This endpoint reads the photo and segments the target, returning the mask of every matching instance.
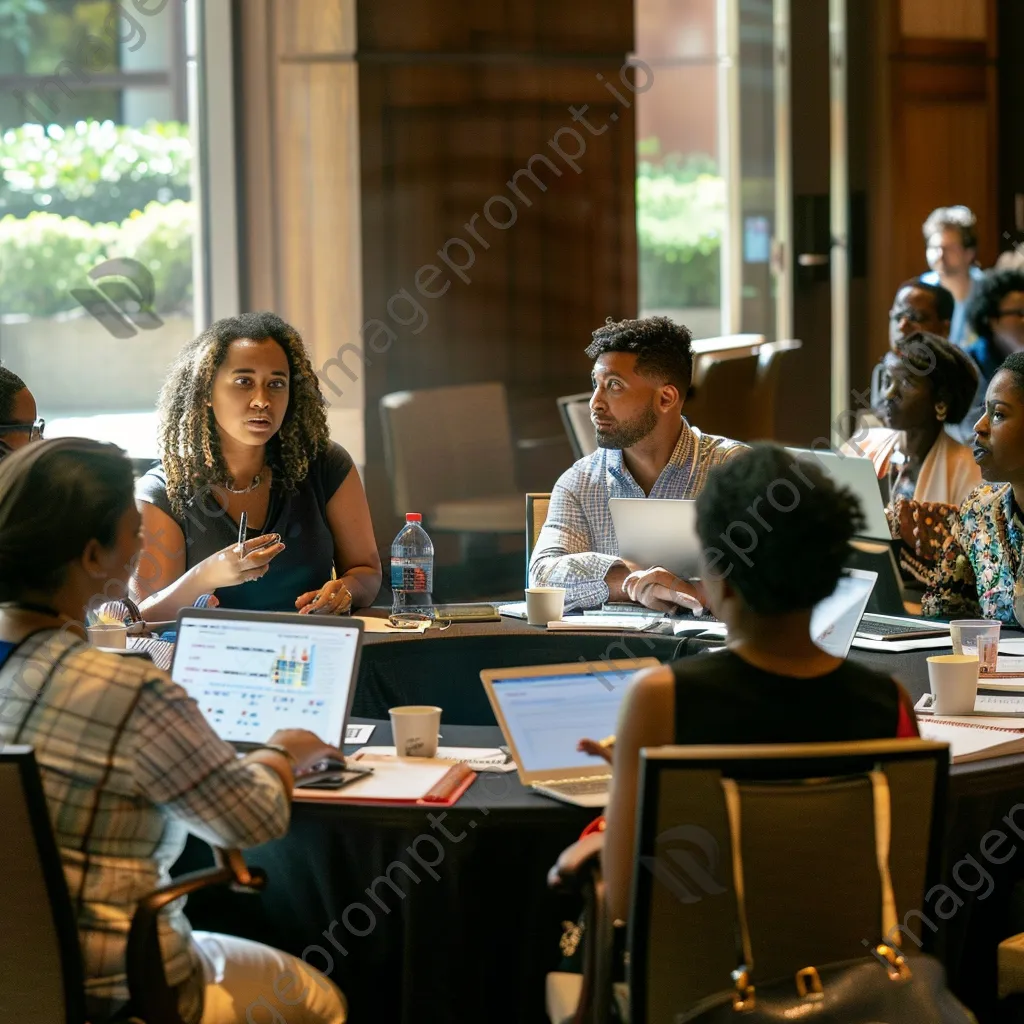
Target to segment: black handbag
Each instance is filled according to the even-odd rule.
[[[723,779],[732,841],[733,869],[744,963],[732,975],[733,988],[711,997],[676,1015],[673,1024],[741,1024],[780,1024],[806,1020],[819,1024],[977,1024],[974,1015],[947,989],[944,969],[938,961],[927,955],[904,956],[897,945],[899,933],[889,862],[891,820],[888,783],[883,771],[868,772],[872,782],[875,808],[875,843],[882,888],[882,932],[893,945],[880,942],[862,958],[843,962],[803,967],[792,976],[752,983],[753,960],[744,904],[743,867],[739,840],[740,820],[740,793],[735,781]]]

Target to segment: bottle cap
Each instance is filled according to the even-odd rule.
[[[406,515],[406,522],[422,522],[422,514],[411,512],[407,512]]]

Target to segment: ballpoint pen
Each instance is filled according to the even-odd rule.
[[[247,514],[244,510],[240,515],[239,524],[238,542],[239,550],[239,555],[240,561],[244,556],[244,544],[247,528]]]

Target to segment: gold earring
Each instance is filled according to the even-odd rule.
[[[947,415],[947,407],[945,403],[941,402],[935,405],[935,412],[936,418],[940,423],[945,422]]]

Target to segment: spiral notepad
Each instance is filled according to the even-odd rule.
[[[990,719],[985,722],[960,718],[922,718],[919,722],[919,728],[922,738],[949,744],[952,763],[957,764],[1020,753],[1024,753],[1024,729],[1019,723],[1015,726],[993,723],[1008,721],[1004,719]]]

